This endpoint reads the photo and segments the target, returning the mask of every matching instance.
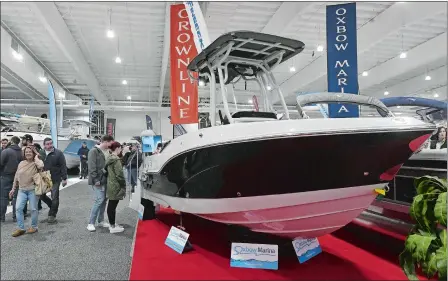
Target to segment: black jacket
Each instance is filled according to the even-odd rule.
[[[10,145],[9,147],[4,150],[2,150],[0,158],[0,166],[1,176],[10,176],[14,177],[17,170],[17,168],[23,157],[21,148],[17,145]]]
[[[67,180],[67,169],[65,157],[63,153],[59,150],[55,148],[54,150],[47,155],[45,150],[40,150],[40,157],[44,163],[44,171],[50,171],[53,183],[59,183],[63,180]]]
[[[127,161],[127,165],[125,166],[130,166],[131,168],[135,168],[140,167],[140,166],[142,162],[142,154],[139,150],[138,153],[138,157],[137,157],[136,152],[137,151],[133,151],[128,157]],[[137,159],[138,158],[138,162],[137,164]]]
[[[78,151],[78,155],[79,155],[81,160],[88,160],[89,149],[86,147],[87,148],[81,147]],[[85,155],[85,158],[81,157],[84,155]]]

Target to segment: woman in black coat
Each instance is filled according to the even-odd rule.
[[[447,148],[446,135],[447,137],[447,128],[445,127],[439,127],[438,130],[437,135],[437,139],[431,141],[430,149],[442,149]]]

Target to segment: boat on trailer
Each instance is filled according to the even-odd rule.
[[[215,86],[219,82],[224,110],[220,114],[221,126],[214,126],[214,108],[210,109],[211,127],[201,129],[178,125],[184,128],[184,133],[166,144],[159,154],[144,157],[141,180],[143,198],[178,211],[193,214],[212,221],[246,227],[255,232],[266,233],[289,238],[307,238],[318,237],[332,232],[348,224],[370,205],[377,195],[377,191],[385,188],[405,161],[429,138],[436,126],[415,119],[395,117],[385,105],[373,97],[336,93],[326,93],[297,96],[298,119],[291,119],[281,90],[271,71],[280,64],[300,53],[305,45],[299,41],[261,33],[243,31],[224,34],[205,49],[188,65],[188,69],[210,84],[212,108],[214,106]],[[239,79],[253,81],[259,85],[263,98],[264,112],[246,111],[230,113],[226,95],[226,87]],[[382,115],[378,118],[346,118],[310,119],[304,110],[304,106],[318,103],[347,103],[372,106]],[[268,84],[279,97],[283,110],[282,115],[275,111],[270,99]]]

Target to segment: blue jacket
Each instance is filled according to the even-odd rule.
[[[78,155],[79,155],[81,160],[88,160],[89,149],[87,147],[85,148],[81,147],[78,151]],[[81,157],[84,155],[85,155],[85,158]]]

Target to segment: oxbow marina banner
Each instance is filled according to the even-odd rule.
[[[187,10],[184,4],[170,5],[170,45],[171,91],[171,124],[193,124],[198,123],[198,85],[197,81],[191,81],[187,71],[188,64],[195,58],[198,53],[193,35]],[[194,74],[196,79],[198,74]]]
[[[356,12],[356,3],[350,3],[346,4],[326,6],[326,25],[327,47],[327,72],[328,92],[341,92],[347,94],[359,94],[358,79],[357,50],[357,35]],[[359,117],[359,106],[352,104],[329,104],[329,118]]]
[[[51,136],[53,143],[53,145],[56,149],[58,146],[58,138],[57,121],[56,102],[54,89],[50,80],[48,80],[48,90],[49,108],[49,112],[50,128]]]

